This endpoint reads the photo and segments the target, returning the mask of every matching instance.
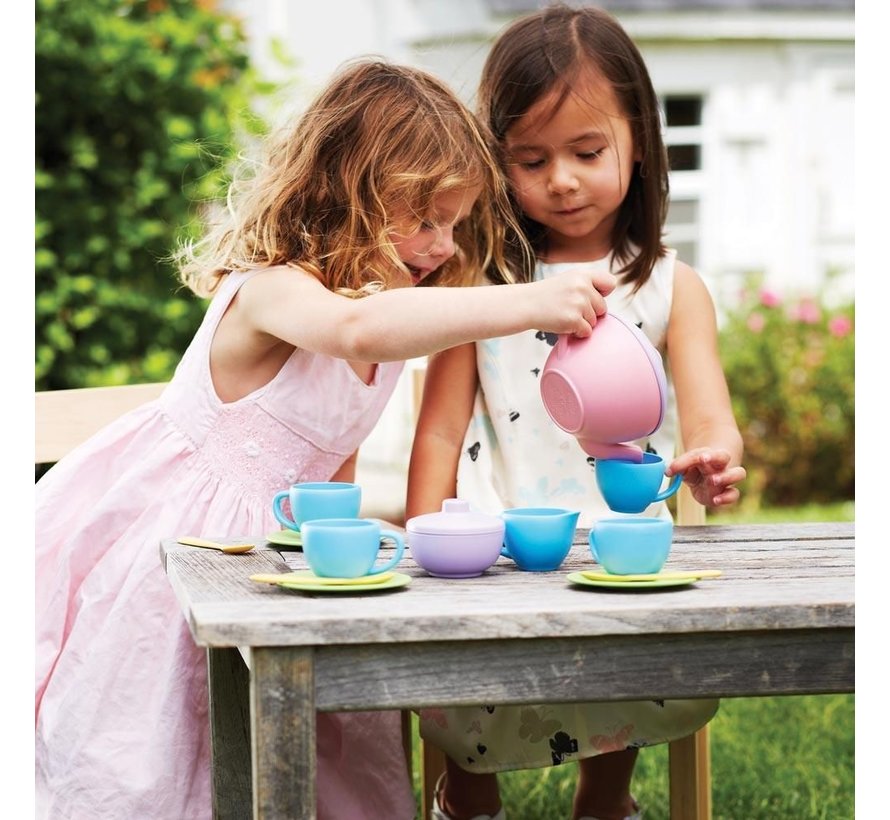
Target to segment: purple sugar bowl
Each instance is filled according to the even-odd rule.
[[[471,511],[468,501],[454,499],[444,499],[441,512],[424,514],[410,519],[406,522],[407,539],[411,555],[417,564],[433,576],[445,578],[467,578],[479,576],[497,561],[503,544],[505,525],[502,517]]]

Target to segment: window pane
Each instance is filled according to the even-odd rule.
[[[696,126],[701,124],[702,96],[667,96],[664,103],[667,126]]]
[[[668,145],[669,168],[673,171],[679,171],[698,170],[701,166],[701,149],[699,145],[691,144],[686,144],[682,145]]]
[[[691,224],[696,224],[698,220],[698,208],[699,204],[697,200],[672,200],[669,204],[669,208],[667,222],[676,225],[682,224],[686,225]]]
[[[674,248],[677,252],[677,259],[693,267],[697,267],[698,263],[697,256],[697,243],[690,241],[684,241],[672,242],[669,235],[666,238],[666,246]]]

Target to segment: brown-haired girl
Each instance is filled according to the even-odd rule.
[[[473,284],[487,265],[509,275],[501,248],[509,216],[496,165],[472,116],[448,88],[424,72],[364,59],[340,72],[293,127],[269,144],[264,162],[247,183],[234,186],[222,219],[200,245],[182,252],[182,278],[196,293],[213,297],[201,326],[161,398],[111,424],[51,469],[35,488],[40,535],[36,559],[36,774],[39,817],[180,820],[211,815],[210,772],[205,658],[190,636],[158,559],[159,540],[180,535],[230,536],[264,533],[275,527],[271,503],[275,492],[299,481],[353,480],[357,449],[374,426],[399,376],[402,360],[472,340],[533,328],[588,335],[613,281],[611,275],[584,271],[559,281],[513,284],[500,289],[428,286]],[[318,716],[318,813],[321,818],[413,818],[415,811],[395,712]]]
[[[666,150],[661,137],[658,103],[647,69],[635,45],[616,21],[602,10],[556,5],[513,22],[495,42],[484,67],[479,93],[481,117],[493,135],[521,226],[521,237],[532,243],[535,263],[515,253],[511,265],[520,281],[551,282],[588,267],[617,276],[620,284],[607,296],[608,310],[636,323],[668,360],[671,397],[661,428],[638,446],[660,454],[668,462],[667,475],[681,473],[699,502],[713,507],[735,503],[745,472],[740,465],[742,446],[717,352],[715,310],[700,276],[662,243],[668,191]],[[552,334],[529,331],[461,346],[437,355],[431,361],[410,465],[407,516],[439,510],[444,497],[463,497],[485,512],[498,513],[510,507],[551,506],[580,510],[582,528],[610,512],[596,485],[592,462],[574,439],[549,420],[541,400],[538,377],[557,338]],[[607,820],[637,816],[638,807],[628,791],[638,748],[689,734],[713,716],[716,701],[615,703],[438,710],[421,715],[421,733],[450,755],[433,812],[434,820],[503,817],[495,771],[580,761],[573,817]],[[674,458],[678,411],[685,452]],[[671,517],[663,502],[646,510],[645,515]],[[492,269],[490,282],[509,281]],[[522,248],[522,242],[508,241],[507,248]]]

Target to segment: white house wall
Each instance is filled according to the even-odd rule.
[[[842,288],[852,294],[854,234],[853,217],[853,14],[758,12],[679,12],[617,15],[640,45],[659,93],[694,93],[704,95],[702,170],[696,182],[701,191],[698,267],[719,297],[747,272],[763,272],[772,286],[787,290],[814,290],[821,286],[827,271],[843,271]],[[378,54],[429,69],[447,81],[470,105],[491,40],[509,19],[493,16],[484,0],[333,0],[323,3],[288,0],[230,0],[222,4],[245,18],[255,61],[266,74],[280,80],[298,78],[298,91],[308,97],[348,58],[364,54]],[[271,59],[268,42],[276,36],[297,62],[285,68]],[[672,179],[673,192],[682,195],[690,174]]]

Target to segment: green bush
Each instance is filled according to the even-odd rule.
[[[36,387],[48,389],[168,379],[200,320],[206,305],[179,287],[173,267],[166,261],[178,238],[194,230],[193,205],[217,198],[225,187],[227,169],[241,137],[265,129],[260,119],[251,115],[248,103],[260,88],[249,67],[245,37],[236,19],[218,11],[210,0],[36,0]]]
[[[748,478],[741,490],[746,506],[785,505],[853,499],[854,487],[854,304],[829,308],[820,294],[784,299],[772,291],[758,287],[755,280],[744,292],[737,307],[729,314],[720,334],[721,355],[731,393],[734,411],[744,439]]]

